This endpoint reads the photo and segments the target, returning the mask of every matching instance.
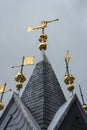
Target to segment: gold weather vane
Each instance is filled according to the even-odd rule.
[[[68,50],[65,58],[66,68],[66,72],[64,77],[64,81],[67,86],[68,91],[72,92],[73,94],[74,84],[73,86],[74,80],[75,79],[72,74],[69,73],[69,61],[70,59],[69,52]]]
[[[9,89],[8,91],[5,91],[6,86],[6,82],[5,84],[0,86],[0,95],[1,93],[0,102],[0,110],[3,110],[4,106],[3,102],[2,104],[2,98],[3,100],[4,93],[11,91],[13,90]]]
[[[30,57],[25,57],[23,56],[22,60],[22,64],[18,66],[12,66],[12,68],[19,67],[21,67],[21,71],[17,73],[15,77],[16,85],[17,90],[20,91],[21,87],[22,89],[22,85],[26,80],[26,78],[23,74],[23,67],[27,65],[33,65],[34,64],[33,60],[34,62],[34,56]]]
[[[68,49],[65,59],[65,61],[67,65],[68,66],[70,58],[69,54],[69,50]]]
[[[38,29],[42,30],[42,34],[40,35],[39,40],[40,43],[38,47],[39,49],[39,50],[43,51],[41,50],[46,50],[47,48],[47,44],[46,43],[47,39],[47,35],[45,33],[44,35],[44,30],[47,26],[48,23],[54,22],[60,20],[58,19],[53,19],[55,20],[47,21],[42,21],[40,26],[34,27],[34,28],[30,26],[28,26],[27,31],[28,32],[29,32],[33,30],[40,30]]]
[[[55,20],[47,21],[42,21],[40,26],[35,27],[33,28],[32,26],[28,26],[27,31],[28,32],[32,31],[33,30],[37,30],[42,29],[42,30],[46,28],[48,23],[54,22],[60,20],[58,19],[53,19]]]

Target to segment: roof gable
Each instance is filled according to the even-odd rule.
[[[54,119],[53,119],[48,128],[48,130],[64,130],[62,129],[67,130],[76,130],[77,126],[78,127],[82,128],[80,129],[83,130],[87,129],[87,116],[84,111],[80,102],[77,96],[76,97],[76,93],[69,101],[66,101],[66,103],[62,105],[55,115]]]
[[[27,130],[31,130],[35,129],[36,130],[40,130],[40,128],[34,119],[29,111],[24,105],[21,100],[16,93],[14,93],[5,111],[1,117],[0,120],[0,130],[5,130],[3,129],[7,130],[11,130],[9,129],[14,130],[20,130],[18,129],[22,130],[26,129]]]

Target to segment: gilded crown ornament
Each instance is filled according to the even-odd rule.
[[[68,50],[65,58],[66,68],[66,72],[64,76],[64,82],[67,86],[68,91],[73,92],[74,87],[73,82],[74,84],[74,79],[75,79],[72,74],[69,73],[69,61],[70,59],[69,52]]]
[[[55,20],[47,21],[42,21],[40,26],[34,27],[34,28],[30,26],[28,26],[27,31],[28,32],[32,31],[33,30],[40,30],[38,29],[42,30],[42,33],[40,34],[39,41],[40,42],[38,46],[38,47],[40,51],[45,50],[47,50],[47,46],[46,42],[48,37],[46,36],[48,35],[44,34],[44,30],[47,26],[48,23],[54,22],[60,20],[58,19],[53,19]]]

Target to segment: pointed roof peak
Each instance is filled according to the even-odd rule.
[[[39,127],[46,129],[53,118],[56,112],[59,108],[66,100],[62,91],[60,85],[52,68],[51,64],[50,64],[44,51],[43,52],[43,60],[41,62],[37,63],[33,72],[29,81],[28,82],[24,91],[21,98],[24,103],[29,109],[39,125],[41,126]]]
[[[42,50],[42,53],[43,61],[48,62],[50,64],[49,60],[48,59],[44,50]]]

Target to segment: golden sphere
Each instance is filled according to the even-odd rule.
[[[2,102],[0,100],[0,110],[3,110],[4,106]]]
[[[64,79],[65,84],[68,84],[68,75],[66,75],[65,74]]]
[[[46,42],[47,40],[47,35],[45,34],[41,34],[39,38],[39,41],[42,42]]]
[[[87,104],[84,104],[83,107],[85,111],[86,113],[87,111]]]
[[[41,50],[46,50],[47,48],[47,44],[45,43],[40,43],[38,47],[40,51]]]
[[[75,79],[72,74],[71,76],[70,74],[69,78],[71,85],[74,81]]]
[[[19,82],[19,81],[23,83],[25,80],[26,82],[26,80],[25,76],[21,73],[20,72],[16,74],[18,75],[15,76],[15,81]]]
[[[71,91],[75,88],[74,87],[73,84],[68,84],[67,87],[68,90]]]
[[[64,79],[65,84],[69,85],[67,84],[72,84],[73,83],[75,78],[74,79],[73,75],[66,75],[65,74]]]
[[[19,91],[22,87],[22,83],[21,82],[17,82],[16,85],[16,87]]]

